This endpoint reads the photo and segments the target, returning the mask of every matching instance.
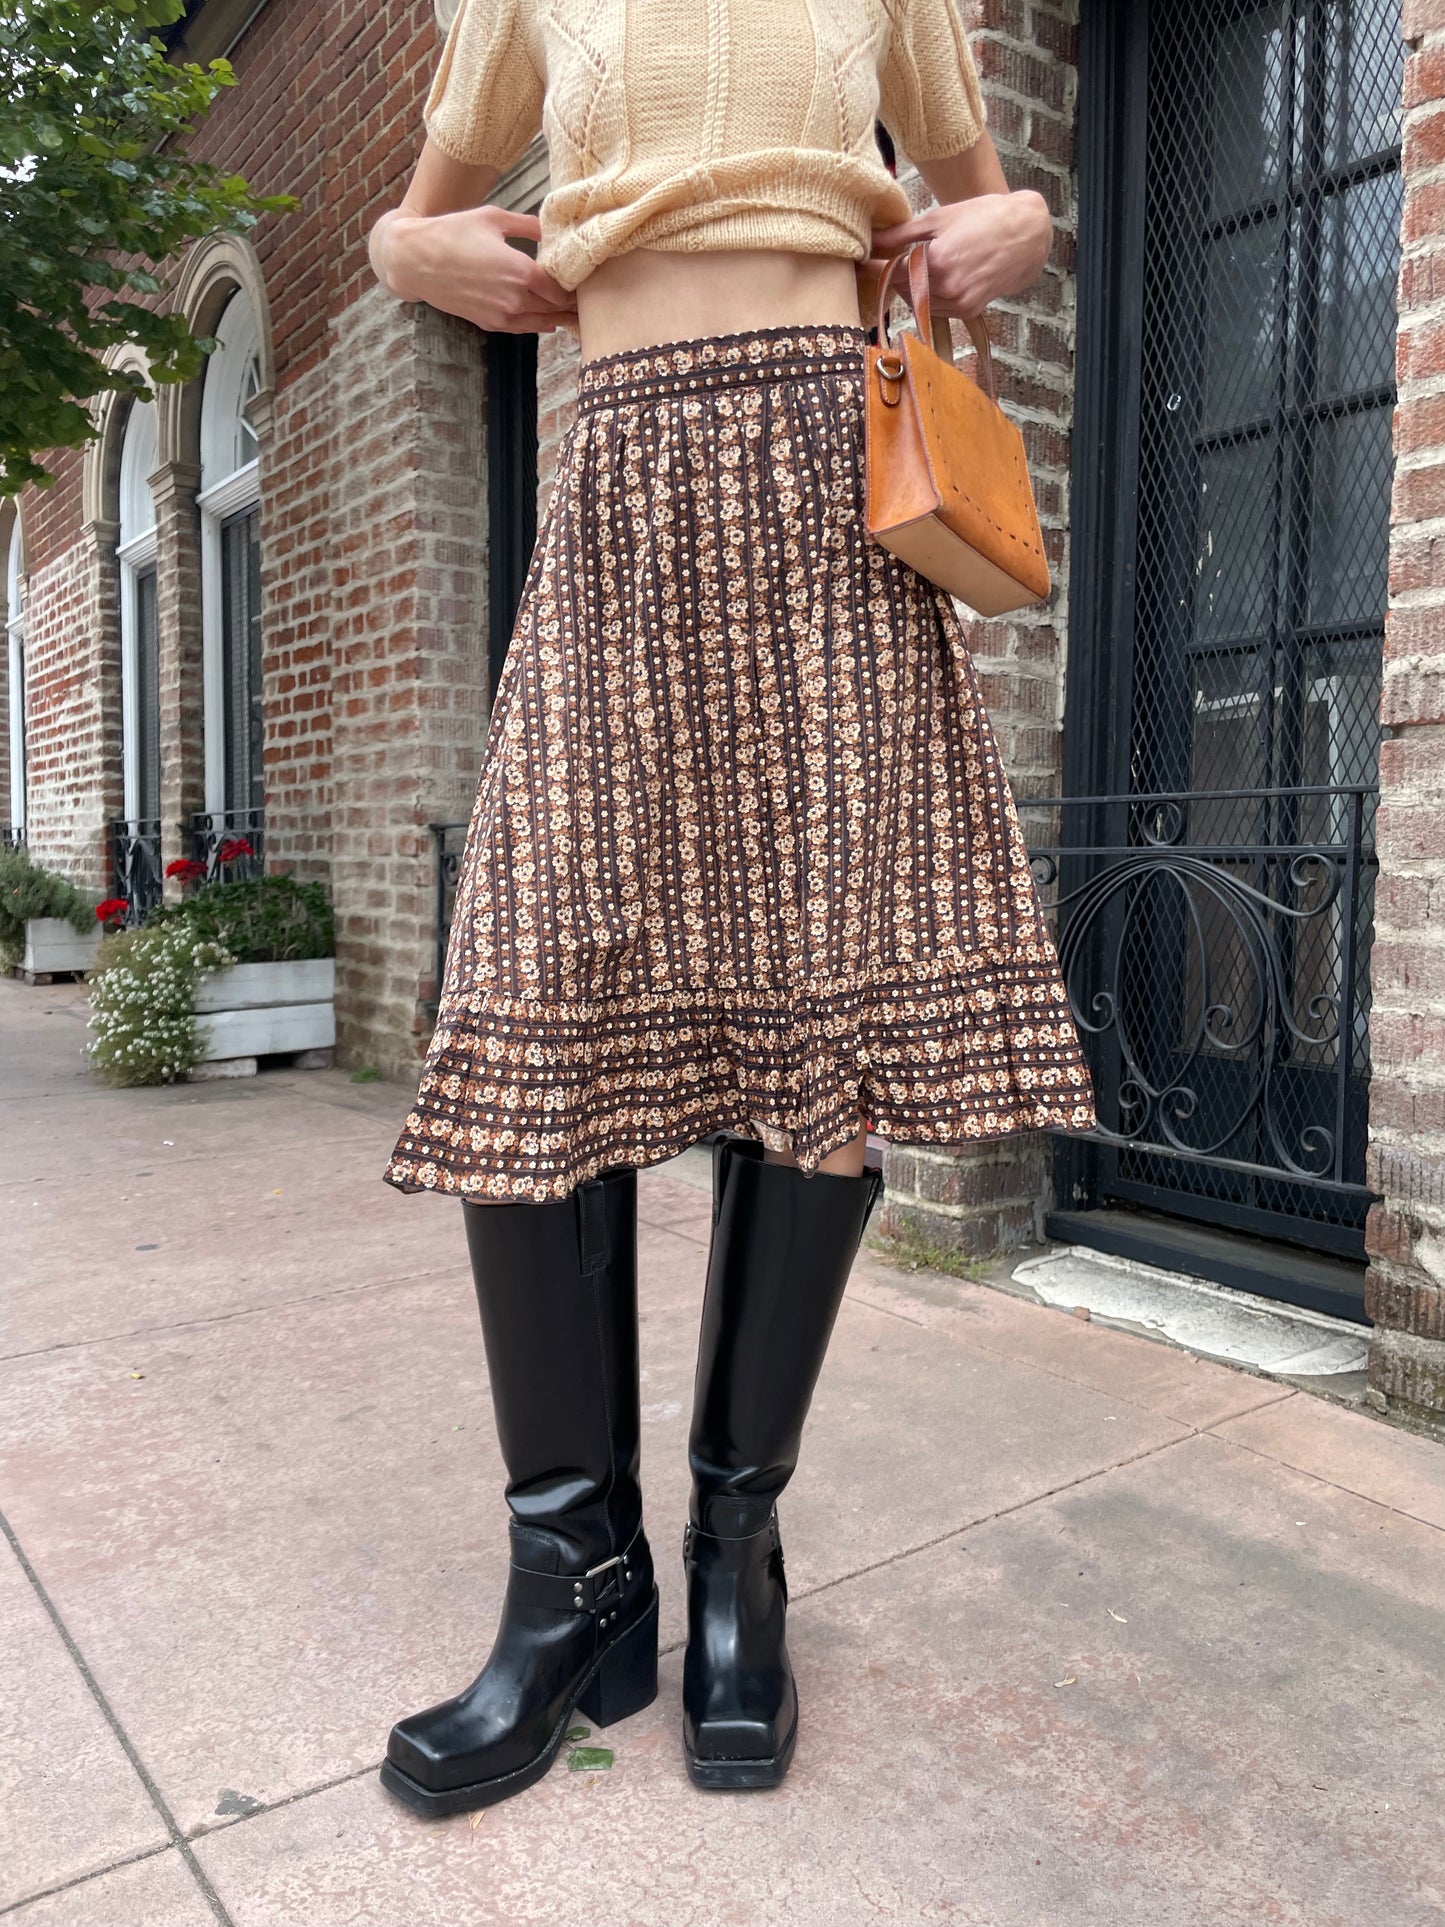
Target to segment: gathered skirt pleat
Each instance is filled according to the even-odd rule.
[[[438,1015],[415,1102],[384,1175],[401,1189],[532,1200],[560,1196],[609,1165],[656,1163],[719,1128],[786,1140],[806,1172],[868,1125],[894,1142],[962,1145],[1038,1128],[1086,1129],[1094,1122],[1090,1082],[1009,790],[957,611],[949,597],[869,538],[864,523],[862,329],[759,329],[587,361],[499,683],[459,876]]]

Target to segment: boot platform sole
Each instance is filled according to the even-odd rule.
[[[659,1596],[655,1586],[648,1608],[623,1634],[597,1655],[579,1685],[571,1705],[562,1714],[541,1755],[506,1774],[446,1789],[430,1789],[386,1758],[380,1767],[381,1785],[414,1810],[429,1817],[442,1818],[497,1803],[537,1783],[551,1767],[574,1715],[579,1709],[599,1726],[609,1726],[648,1706],[657,1696],[656,1659]]]
[[[707,1790],[756,1790],[772,1788],[781,1784],[789,1768],[796,1744],[797,1726],[796,1722],[775,1755],[769,1758],[717,1758],[696,1755],[685,1744],[684,1751],[689,1778],[695,1786]]]

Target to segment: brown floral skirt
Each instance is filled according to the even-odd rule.
[[[863,495],[863,330],[845,327],[762,328],[587,361],[498,689],[460,873],[439,1014],[416,1100],[384,1175],[401,1189],[532,1200],[561,1196],[608,1165],[658,1162],[719,1128],[789,1143],[805,1172],[868,1125],[890,1141],[961,1145],[1043,1127],[1088,1128],[1092,1090],[958,613],[949,598],[866,536]]]

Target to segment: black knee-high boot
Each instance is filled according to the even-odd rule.
[[[641,1526],[639,1385],[636,1286],[636,1171],[603,1173],[558,1201],[465,1205],[466,1232],[480,1309],[499,1441],[508,1476],[510,1564],[500,1628],[485,1669],[462,1695],[399,1722],[391,1733],[381,1779],[395,1794],[422,1812],[441,1816],[493,1803],[531,1785],[547,1772],[575,1709],[601,1726],[640,1710],[656,1696],[657,1608],[653,1563]]]
[[[870,1170],[855,1179],[764,1162],[760,1144],[731,1137],[714,1145],[714,1223],[701,1331],[689,1452],[693,1483],[684,1547],[688,1605],[688,1636],[684,1662],[684,1749],[690,1777],[699,1787],[733,1789],[775,1786],[788,1770],[797,1734],[797,1694],[785,1640],[786,1585],[775,1501],[795,1469],[803,1426],[853,1260],[883,1184],[881,1173]]]

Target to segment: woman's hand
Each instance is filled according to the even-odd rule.
[[[860,265],[860,296],[871,292],[872,304],[864,309],[865,324],[870,326],[880,277],[888,259],[916,241],[926,241],[932,305],[935,313],[966,318],[976,316],[995,299],[1023,292],[1037,280],[1051,252],[1053,235],[1051,214],[1042,196],[1032,190],[981,193],[941,203],[907,222],[872,231],[870,260]]]
[[[576,322],[576,296],[538,266],[530,254],[511,244],[511,236],[535,242],[541,233],[538,218],[490,204],[422,215],[399,208],[381,216],[370,233],[370,255],[373,268],[388,291],[401,300],[420,301],[463,318],[489,332],[544,333]]]

